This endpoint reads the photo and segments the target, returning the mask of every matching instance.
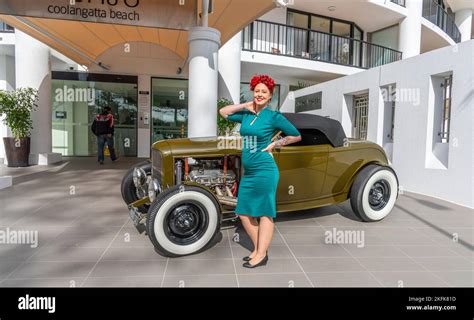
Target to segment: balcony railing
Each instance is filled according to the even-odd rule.
[[[402,52],[385,47],[360,40],[332,34],[265,21],[257,20],[252,23],[243,30],[243,50],[275,54],[331,63],[361,68],[370,68],[400,60],[402,57]]]
[[[423,5],[423,12],[422,14],[424,18],[435,24],[440,28],[447,34],[458,44],[461,40],[461,35],[459,30],[454,21],[454,17],[450,14],[436,2],[433,0],[424,0]]]
[[[0,32],[14,32],[14,28],[0,21]]]
[[[401,6],[405,7],[406,0],[389,0],[392,2]]]

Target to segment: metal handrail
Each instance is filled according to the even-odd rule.
[[[14,32],[14,28],[5,23],[0,21],[0,32]]]
[[[406,0],[390,0],[391,2],[401,6],[405,7],[406,3]]]
[[[262,52],[309,59],[362,68],[368,68],[396,61],[401,60],[402,56],[402,52],[389,48],[357,39],[314,30],[291,26],[279,23],[257,20],[244,29],[243,34],[243,50]]]
[[[423,17],[439,27],[441,29],[447,34],[458,44],[461,40],[461,34],[455,22],[453,17],[441,6],[434,0],[424,0],[423,7]]]

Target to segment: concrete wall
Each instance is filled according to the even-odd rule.
[[[474,39],[452,47],[443,48],[404,60],[365,71],[296,91],[293,97],[290,93],[280,109],[287,112],[294,112],[294,98],[316,92],[322,91],[322,109],[308,112],[329,117],[341,121],[347,136],[351,136],[353,94],[369,91],[368,139],[382,146],[391,154],[392,164],[398,175],[401,187],[405,190],[428,195],[469,207],[474,208],[473,179],[473,126],[473,61]],[[440,126],[440,114],[442,89],[439,85],[441,78],[448,74],[453,74],[450,143],[440,143],[438,134]],[[384,139],[387,129],[386,113],[390,110],[387,106],[380,88],[394,83],[399,91],[399,96],[395,106],[394,137],[393,145],[388,145]]]

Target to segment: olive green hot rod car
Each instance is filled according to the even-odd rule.
[[[158,253],[167,256],[189,255],[205,249],[220,229],[222,220],[235,218],[233,211],[237,203],[239,182],[244,170],[241,164],[241,147],[242,137],[235,135],[222,137],[187,138],[159,141],[153,144],[151,160],[136,165],[127,172],[122,181],[122,196],[128,206],[130,216],[139,231],[146,232]],[[379,221],[390,213],[398,196],[398,179],[390,165],[383,149],[375,143],[347,138],[339,121],[316,115],[281,113],[301,132],[302,140],[297,143],[273,150],[274,159],[279,169],[280,175],[276,198],[278,212],[289,212],[337,204],[349,199],[354,213],[365,222]],[[275,132],[274,139],[283,133]]]

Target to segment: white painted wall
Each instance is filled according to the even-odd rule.
[[[474,208],[473,185],[474,175],[473,162],[473,129],[474,125],[473,112],[473,63],[474,39],[452,47],[443,48],[400,61],[296,91],[295,97],[303,96],[312,93],[322,91],[322,109],[310,113],[327,116],[341,121],[347,136],[351,136],[351,103],[353,94],[369,90],[369,103],[368,140],[375,142],[384,147],[384,122],[385,114],[384,101],[380,91],[381,86],[396,84],[397,89],[414,89],[411,99],[396,102],[394,140],[393,146],[389,146],[392,150],[392,164],[398,175],[403,190],[429,195],[469,207]],[[449,73],[453,74],[451,122],[451,140],[449,144],[441,145],[436,142],[436,135],[439,125],[433,103],[437,98],[434,90],[441,90],[440,86],[433,86],[433,76]],[[290,94],[280,110],[294,113],[294,100]]]

